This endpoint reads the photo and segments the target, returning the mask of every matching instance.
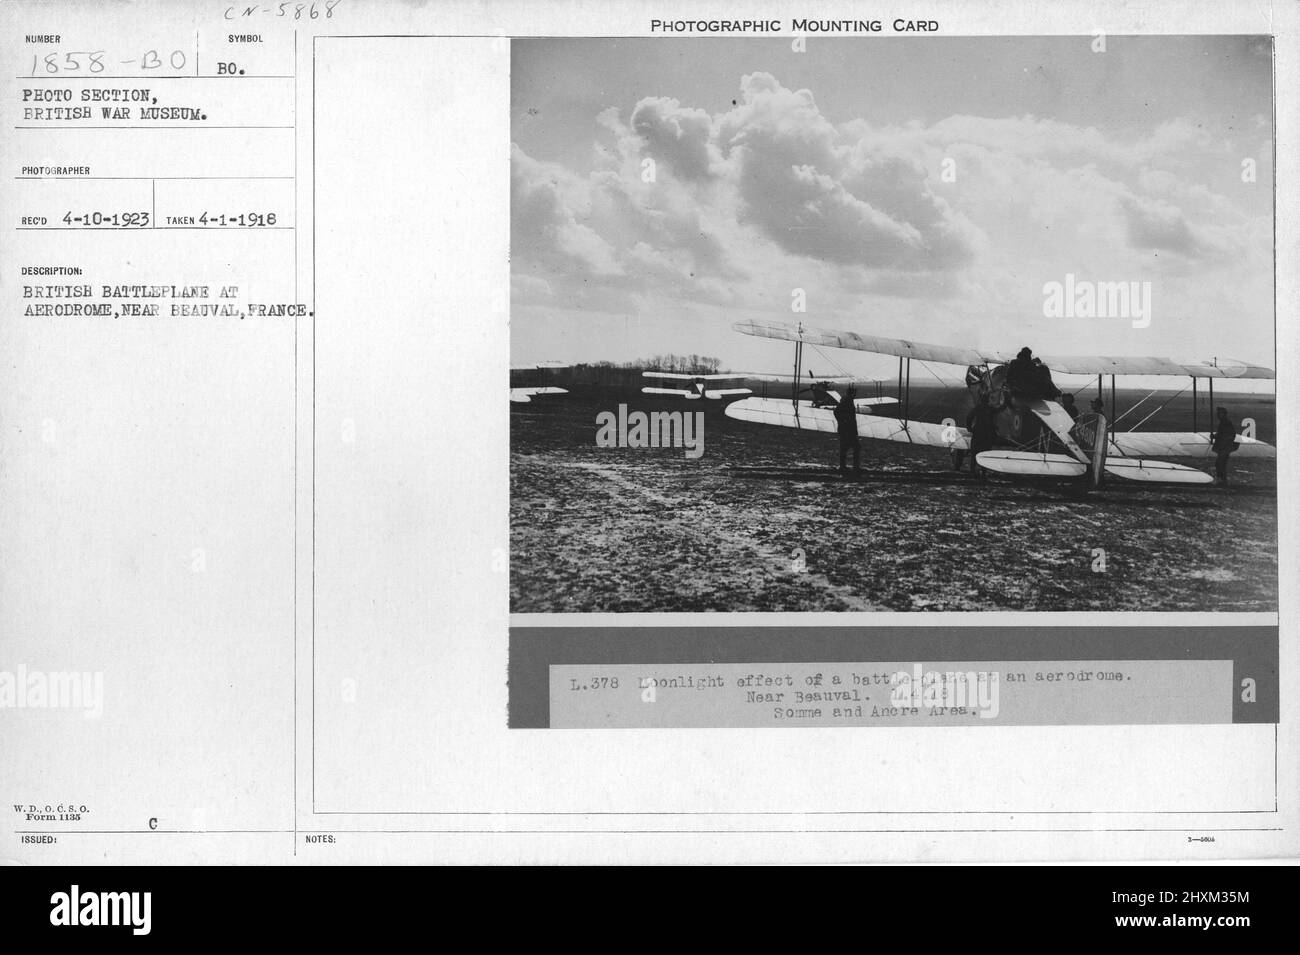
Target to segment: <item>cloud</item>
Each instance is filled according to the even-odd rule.
[[[712,120],[706,110],[683,108],[676,99],[652,97],[641,100],[631,114],[631,128],[644,142],[649,156],[666,163],[682,178],[691,180],[708,178],[713,158],[711,154]]]
[[[957,115],[932,122],[880,127],[861,117],[835,122],[822,111],[812,90],[787,88],[771,73],[743,75],[733,105],[713,113],[667,96],[646,95],[625,112],[614,105],[600,112],[590,169],[580,170],[535,159],[517,146],[512,150],[512,268],[545,284],[520,283],[515,295],[610,314],[721,316],[720,306],[767,316],[788,311],[793,287],[807,290],[810,314],[823,324],[850,325],[867,313],[881,333],[906,335],[940,303],[949,322],[983,328],[992,316],[1040,315],[1043,283],[1068,273],[1100,280],[1170,279],[1159,288],[1162,304],[1191,310],[1223,282],[1259,293],[1271,272],[1271,220],[1265,211],[1247,212],[1255,194],[1240,191],[1241,156],[1194,118],[1178,119],[1129,135],[1032,116],[988,117]]]
[[[613,248],[598,232],[580,220],[589,206],[587,185],[557,165],[538,162],[516,148],[512,151],[511,206],[511,253],[535,260],[549,270],[582,277],[619,275],[623,271]]]
[[[1155,200],[1126,196],[1120,201],[1127,223],[1129,243],[1135,248],[1174,252],[1190,257],[1200,257],[1205,250],[1203,244],[1197,239],[1180,210],[1168,204]]]
[[[837,128],[820,113],[811,91],[789,91],[767,73],[744,76],[741,85],[744,101],[717,121],[722,154],[731,160],[742,220],[754,224],[785,251],[827,261],[872,268],[909,269],[942,269],[959,267],[971,261],[978,240],[975,229],[928,189],[926,168],[913,158],[880,145],[863,149],[848,130]]]
[[[514,272],[511,277],[511,296],[513,301],[517,303],[548,303],[553,300],[554,294],[550,283],[539,277],[519,272]]]

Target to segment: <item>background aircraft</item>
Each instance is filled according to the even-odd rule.
[[[545,395],[567,394],[568,390],[560,387],[540,385],[536,386],[510,387],[510,403],[529,403],[534,396]],[[544,380],[551,379],[557,369],[567,367],[564,363],[551,361],[526,368],[512,368],[511,373],[517,372],[534,374],[540,371],[540,377]]]
[[[808,382],[800,393],[811,393],[813,405],[823,404],[818,397],[818,386],[825,386],[825,392],[836,404],[841,398],[840,393],[829,386],[836,384],[850,384],[858,380],[850,375],[816,376],[809,370],[805,376],[765,373],[741,372],[697,375],[651,371],[644,371],[642,377],[689,382],[689,387],[671,388],[648,386],[641,388],[644,394],[675,395],[690,400],[705,398],[717,400],[730,397],[754,394],[750,387],[709,388],[710,381],[738,381],[784,383]],[[873,380],[878,395],[870,397],[855,398],[855,405],[864,413],[870,413],[873,406],[897,403],[897,399],[879,393],[882,382]]]

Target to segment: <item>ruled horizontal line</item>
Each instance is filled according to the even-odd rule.
[[[428,828],[356,829],[312,830],[313,833],[323,831],[334,834],[403,835],[417,834],[440,835],[625,835],[755,835],[886,834],[912,833],[975,834],[1026,833],[1032,834],[1113,832],[1118,833],[1167,832],[1188,832],[1189,826],[1174,827],[1056,828],[1023,828],[1009,827],[987,828],[801,828],[795,829],[755,828],[708,829],[624,828],[618,829]],[[15,830],[16,834],[74,835],[215,834],[288,834],[296,831],[288,829],[236,830],[165,830],[127,829],[103,830],[54,829],[49,830]],[[1283,832],[1286,828],[1280,827],[1234,827],[1205,829],[1210,833],[1243,832]]]
[[[291,226],[144,226],[94,226],[86,227],[58,226],[32,227],[20,226],[14,231],[93,231],[118,233],[129,232],[171,231],[183,230],[239,232],[292,231],[297,227]]]
[[[199,123],[193,124],[164,126],[158,125],[80,125],[73,124],[63,125],[20,125],[13,128],[23,130],[94,130],[117,129],[146,130],[166,130],[197,129],[209,130],[218,129],[281,129],[285,130],[294,129],[294,125],[210,125]]]
[[[112,181],[146,181],[150,180],[169,181],[243,180],[292,180],[296,177],[291,175],[277,176],[149,176],[14,176],[16,180],[38,181],[43,180],[57,180],[72,181],[81,180]]]
[[[82,75],[78,76],[70,75],[33,75],[16,77],[19,81],[38,80],[90,80],[99,81],[142,80],[150,81],[159,80],[186,79],[190,80],[203,79],[242,80],[253,79],[293,79],[293,75],[240,75],[228,74],[218,75],[210,74],[198,76],[188,75],[144,76],[109,76],[102,74],[96,74],[92,76]]]

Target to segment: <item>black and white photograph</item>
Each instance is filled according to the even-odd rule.
[[[1273,49],[1271,36],[896,36],[876,44],[822,33],[835,25],[815,21],[793,38],[709,37],[517,39],[511,47],[510,605],[513,612],[856,611],[1129,611],[1276,612],[1278,600],[1274,270]]]
[[[1300,5],[1273,0],[964,0],[925,7],[827,0],[547,0],[329,0],[252,4],[180,0],[0,0],[0,356],[0,863],[50,876],[18,879],[10,922],[51,936],[172,938],[221,922],[243,938],[315,886],[207,888],[139,867],[501,865],[926,865],[1088,865],[1092,886],[1075,894],[1028,871],[1034,890],[893,888],[924,918],[938,901],[1042,939],[1046,930],[1266,929],[1269,899],[1235,876],[1143,874],[1141,864],[1271,864],[1298,858],[1295,587],[1299,508],[1286,491],[1294,465],[1300,238]],[[326,935],[383,907],[378,880],[349,912],[319,922]]]

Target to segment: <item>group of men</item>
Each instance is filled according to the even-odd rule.
[[[1014,395],[1021,396],[1028,400],[1037,399],[1055,400],[1062,394],[1054,384],[1049,367],[1033,355],[1031,349],[1024,347],[1018,353],[1016,358],[1006,365],[1005,387]]]

